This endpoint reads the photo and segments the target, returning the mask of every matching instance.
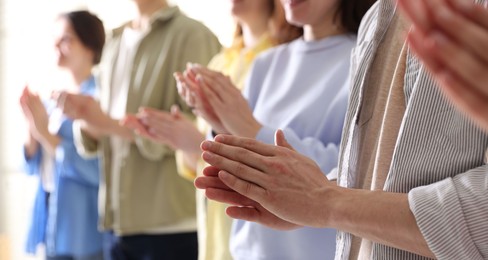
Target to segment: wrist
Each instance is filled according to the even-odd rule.
[[[253,121],[249,123],[247,128],[243,129],[238,133],[236,134],[239,136],[255,139],[259,132],[263,126],[258,122],[255,120],[253,120]]]
[[[321,194],[318,208],[322,209],[322,214],[323,218],[319,219],[319,227],[332,228],[336,228],[340,220],[344,217],[342,208],[347,200],[347,189],[338,186],[333,182],[329,181],[329,185],[321,189]]]
[[[35,139],[36,139],[40,142],[42,142],[48,140],[52,136],[48,129],[40,129],[42,130],[38,130],[35,135]]]

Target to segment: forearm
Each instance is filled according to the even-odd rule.
[[[118,136],[127,140],[132,141],[134,140],[133,132],[129,129],[120,125],[118,120],[113,119],[109,117],[106,117],[102,124],[98,124],[96,125],[92,123],[83,120],[80,122],[80,126],[83,131],[91,137],[97,140],[103,137],[113,135]]]
[[[50,155],[54,156],[55,155],[56,147],[60,144],[61,140],[59,136],[51,134],[52,133],[47,132],[42,134],[41,135],[38,141]]]
[[[327,226],[335,228],[378,243],[397,248],[425,256],[433,258],[435,257],[429,248],[417,225],[416,221],[409,207],[408,198],[407,194],[390,193],[379,191],[356,190],[337,187],[335,196],[331,196],[329,208],[330,212]]]

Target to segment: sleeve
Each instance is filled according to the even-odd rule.
[[[59,162],[62,169],[60,172],[61,175],[78,181],[94,187],[98,187],[99,183],[99,170],[98,161],[96,158],[86,159],[79,154],[71,141],[64,139],[62,139],[60,143],[56,149],[56,161]]]
[[[134,136],[134,142],[142,156],[147,159],[155,161],[159,160],[167,155],[174,152],[173,151],[173,150],[167,146],[162,144],[157,143],[149,139],[136,134]]]
[[[265,52],[258,55],[255,59],[251,66],[248,74],[245,81],[244,87],[242,91],[243,96],[247,101],[252,111],[254,111],[259,94],[265,77],[265,73],[267,72],[269,67],[268,60],[269,60],[268,56],[270,56],[266,50]]]
[[[438,259],[488,259],[488,165],[483,166],[433,184],[416,188],[410,191],[408,195],[410,208],[416,220],[420,230],[426,240],[429,247]]]
[[[323,132],[321,136],[327,135],[329,140],[328,144],[323,142],[324,138],[316,137],[300,137],[292,128],[286,128],[282,129],[288,142],[298,152],[310,158],[315,161],[330,180],[337,179],[337,171],[333,170],[337,167],[338,161],[340,144],[342,131],[344,123],[344,116],[346,112],[348,99],[348,92],[347,87],[344,87],[325,113],[327,119],[325,122],[326,126],[321,128]],[[274,136],[277,129],[264,125],[255,138],[265,143],[274,144]]]
[[[33,156],[29,157],[27,156],[25,147],[23,145],[24,165],[24,172],[28,174],[28,175],[32,175],[39,174],[42,156],[42,149],[38,149],[36,153]]]
[[[185,162],[184,161],[184,154],[181,150],[177,150],[175,154],[177,169],[178,174],[182,177],[190,181],[193,181],[196,177],[196,173],[194,170],[187,166]]]
[[[75,120],[73,123],[73,127],[72,128],[75,147],[78,154],[85,159],[87,159],[94,158],[98,156],[98,151],[99,145],[97,140],[84,133],[80,126],[79,121]]]

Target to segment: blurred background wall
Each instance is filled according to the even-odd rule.
[[[24,242],[29,222],[29,216],[37,183],[35,179],[27,176],[22,173],[21,147],[24,139],[25,125],[17,102],[22,89],[26,84],[43,95],[49,94],[49,89],[55,88],[57,75],[52,56],[52,48],[50,29],[57,14],[61,12],[77,9],[87,9],[97,14],[104,22],[106,29],[114,28],[135,15],[132,0],[53,0],[49,1],[31,0],[0,0],[0,260],[25,260],[42,259],[42,257],[27,256],[23,252]],[[215,0],[211,1],[191,0],[171,0],[171,4],[177,4],[183,12],[207,25],[219,38],[223,45],[228,46],[231,42],[234,26],[229,13],[229,0]]]

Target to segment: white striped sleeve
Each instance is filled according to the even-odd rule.
[[[488,165],[483,166],[433,184],[416,188],[410,191],[408,195],[410,208],[414,215],[418,225],[429,247],[438,259],[488,259]]]

